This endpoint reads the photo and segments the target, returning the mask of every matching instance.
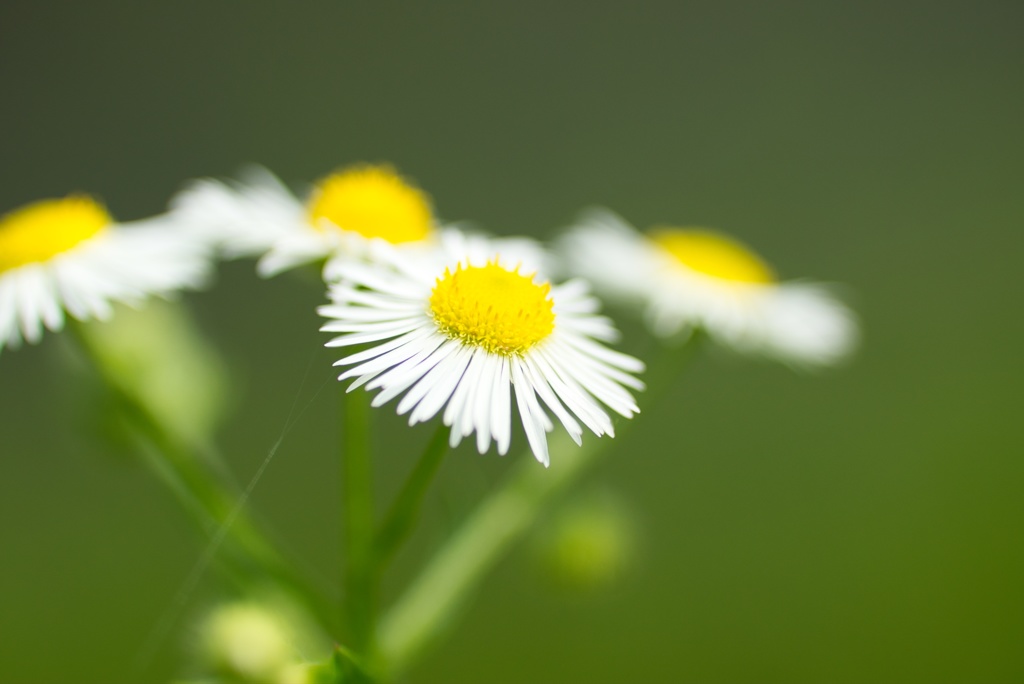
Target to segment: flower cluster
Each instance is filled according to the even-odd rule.
[[[429,196],[389,166],[359,165],[329,175],[298,197],[266,170],[253,168],[239,181],[197,180],[173,198],[167,214],[132,224],[117,224],[98,201],[85,196],[37,202],[0,218],[0,348],[40,340],[43,328],[59,331],[66,313],[79,320],[108,318],[115,302],[137,305],[150,296],[166,296],[207,283],[216,258],[254,257],[260,274],[268,277],[307,263],[319,262],[330,303],[320,307],[325,332],[336,334],[326,345],[345,349],[339,379],[352,381],[347,389],[377,390],[375,407],[397,398],[397,411],[413,424],[440,416],[454,445],[473,434],[481,454],[494,444],[501,455],[509,450],[516,412],[534,456],[548,466],[547,436],[557,421],[578,444],[585,428],[599,436],[615,432],[611,412],[627,418],[639,411],[632,391],[643,390],[641,361],[609,348],[619,335],[611,320],[601,315],[589,283],[608,298],[643,308],[651,330],[658,338],[684,335],[698,327],[725,345],[798,364],[829,365],[847,356],[857,340],[854,316],[825,287],[807,283],[781,283],[764,261],[732,238],[704,229],[658,228],[643,236],[609,211],[595,210],[583,215],[550,253],[534,240],[473,235],[437,220]]]

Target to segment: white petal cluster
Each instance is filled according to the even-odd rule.
[[[200,239],[208,241],[226,258],[262,257],[274,248],[275,244],[308,227],[305,223],[305,207],[269,170],[256,166],[245,169],[240,181],[223,181],[209,178],[192,181],[170,200],[171,215]],[[269,271],[277,264],[271,263],[271,267],[260,266],[262,271]]]

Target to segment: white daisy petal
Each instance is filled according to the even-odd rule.
[[[425,373],[458,348],[454,345],[442,344],[438,347],[434,348],[429,351],[424,351],[388,372],[376,378],[368,385],[368,389],[384,388],[374,399],[373,406],[379,406],[389,401],[410,387]]]
[[[351,319],[342,321],[335,320],[322,326],[321,331],[325,332],[348,333],[367,333],[372,334],[382,332],[392,334],[400,334],[415,326],[417,322],[415,318],[406,316],[398,319],[378,321],[355,320]]]
[[[547,468],[550,464],[546,438],[546,432],[550,422],[537,403],[533,390],[522,369],[521,359],[510,359],[514,391],[528,441],[537,460]]]
[[[574,358],[565,365],[566,371],[588,393],[619,414],[627,418],[640,411],[639,410],[632,396],[617,385],[603,376],[585,363],[583,358]]]
[[[373,359],[362,363],[342,373],[337,379],[344,380],[352,377],[367,376],[373,378],[391,368],[397,368],[413,359],[425,359],[445,341],[437,336],[424,336],[424,339],[418,339],[382,354]],[[372,389],[387,382],[387,377],[381,377],[381,384],[375,384]]]
[[[346,304],[359,304],[371,308],[381,310],[406,311],[417,311],[422,310],[422,303],[418,301],[397,300],[386,296],[379,296],[367,291],[359,290],[352,287],[334,283],[329,291],[329,295],[334,301]],[[325,317],[332,317],[330,305],[325,305],[318,308],[318,312]]]
[[[606,360],[590,356],[587,349],[582,348],[576,344],[577,340],[565,335],[557,344],[564,344],[572,347],[580,353],[576,360],[579,364],[601,377],[627,387],[642,391],[646,387],[642,381],[614,367]]]
[[[350,333],[333,339],[324,345],[328,347],[349,346],[388,339],[396,335],[401,335],[416,329],[416,324],[412,322],[401,325],[398,325],[369,332]]]
[[[531,359],[539,368],[556,393],[590,430],[598,436],[606,434],[614,435],[611,420],[588,393],[580,386],[571,373],[570,368],[566,367],[560,371],[551,365],[545,350],[538,350],[535,354],[531,355]]]
[[[476,445],[479,453],[484,453],[489,449],[492,438],[491,406],[494,399],[494,389],[501,374],[502,358],[494,355],[489,355],[485,358],[483,373],[476,394],[476,399],[474,407],[474,424],[477,437]]]
[[[49,294],[48,282],[45,274],[35,263],[24,268],[17,281],[17,307],[20,326],[25,340],[32,344],[36,343],[41,339],[43,330],[41,306],[43,301]]]
[[[64,316],[57,294],[55,282],[50,278],[43,277],[40,281],[40,294],[38,302],[39,312],[41,320],[47,329],[56,332],[63,328]]]
[[[270,250],[257,262],[257,273],[262,277],[272,277],[292,268],[316,261],[329,255],[336,246],[336,242],[332,240],[330,234],[322,234],[313,230],[307,230],[302,222],[297,225],[303,225],[302,232],[282,236],[273,244]]]
[[[536,362],[531,359],[524,359],[523,368],[534,389],[544,402],[559,419],[571,437],[580,446],[582,442],[582,429],[579,424],[568,412],[552,391],[547,381],[537,367]]]
[[[18,346],[20,339],[16,301],[17,292],[15,279],[10,278],[0,278],[0,350],[5,346]]]
[[[473,353],[462,379],[457,386],[443,416],[444,424],[451,426],[453,433],[457,433],[461,436],[465,436],[467,432],[462,430],[461,426],[464,421],[463,415],[468,402],[468,398],[479,378],[481,357],[474,348]]]
[[[822,287],[800,284],[791,284],[780,287],[776,296],[767,304],[764,319],[764,335],[781,356],[798,357],[822,365],[830,365],[840,361],[851,353],[856,346],[858,335],[856,321],[848,308],[839,303]]]
[[[345,278],[353,283],[366,288],[380,295],[388,295],[410,299],[422,295],[424,288],[423,284],[389,277],[387,271],[382,271],[371,264],[351,263],[345,271]]]
[[[410,424],[426,421],[434,417],[451,397],[456,387],[463,377],[472,355],[468,349],[463,347],[445,361],[445,369],[438,373],[437,379],[430,388],[410,416]]]
[[[566,331],[570,331],[579,335],[610,343],[618,341],[620,336],[619,332],[614,327],[610,319],[598,316],[583,316],[562,314],[563,321],[562,326]]]
[[[496,442],[499,455],[507,454],[511,439],[511,383],[510,360],[503,357],[500,361],[499,375],[495,383],[491,406],[491,430]]]
[[[422,328],[418,328],[392,339],[387,342],[354,354],[344,357],[333,364],[335,366],[353,365],[382,355],[387,352],[409,344],[423,338],[427,337],[431,335],[431,331]]]
[[[467,389],[461,412],[460,421],[452,426],[453,429],[458,429],[463,436],[467,436],[473,433],[475,428],[476,406],[479,395],[491,388],[485,387],[488,355],[485,350],[478,348],[474,350],[474,358],[467,372],[467,379],[465,383]]]
[[[366,323],[380,323],[393,322],[409,318],[410,312],[390,310],[378,310],[365,307],[356,307],[334,306],[325,313],[321,310],[320,314],[338,318],[344,318],[355,322]],[[329,328],[321,328],[322,331],[333,331]]]
[[[563,311],[588,314],[597,312],[600,308],[599,301],[590,294],[590,286],[586,281],[576,278],[565,282],[553,288],[553,292],[558,298],[559,311]]]
[[[396,410],[399,415],[403,415],[419,405],[422,400],[442,378],[451,377],[453,367],[460,365],[458,356],[462,350],[461,346],[450,344],[443,344],[437,353],[431,357],[432,367],[416,381],[399,403]]]
[[[234,185],[211,179],[194,181],[174,197],[170,203],[172,215],[200,238],[216,246],[229,258],[261,255],[287,235],[291,226],[301,225],[303,207],[275,176],[263,169],[255,168],[249,170],[244,181]]]

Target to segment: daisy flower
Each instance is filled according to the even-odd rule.
[[[74,195],[61,199],[40,200],[0,217],[0,346],[18,347],[23,340],[33,343],[40,341],[44,327],[57,332],[63,327],[65,310],[78,320],[109,318],[117,301],[136,306],[150,295],[167,295],[179,289],[202,285],[210,272],[209,249],[185,235],[163,217],[118,225],[100,203],[84,195]]]
[[[334,265],[344,278],[330,287],[331,304],[320,307],[319,313],[330,320],[321,330],[341,334],[326,344],[330,347],[367,346],[334,364],[347,367],[338,380],[354,379],[349,388],[381,389],[372,402],[375,407],[403,395],[397,406],[398,414],[409,414],[410,426],[440,414],[449,428],[452,447],[474,432],[479,453],[487,452],[493,439],[500,454],[508,453],[512,428],[512,393],[532,452],[546,467],[549,463],[546,435],[554,426],[546,411],[555,415],[577,444],[581,444],[582,424],[598,435],[613,435],[612,421],[602,405],[627,418],[638,412],[634,398],[624,387],[640,390],[644,385],[631,374],[643,371],[642,362],[602,345],[618,337],[610,320],[597,314],[598,304],[581,280],[554,286],[533,272],[540,250],[526,241],[512,242],[465,237],[450,231],[432,258],[411,258],[386,244],[376,243],[373,263],[348,262]]]
[[[432,243],[436,229],[429,196],[402,177],[390,166],[358,165],[339,171],[319,181],[303,199],[298,198],[267,170],[257,167],[248,170],[240,182],[227,183],[210,179],[196,181],[172,199],[171,208],[175,216],[207,236],[229,257],[260,256],[257,268],[261,275],[268,277],[297,266],[339,254],[358,258],[365,256],[370,240],[380,239],[396,245],[421,247]]]
[[[647,321],[654,334],[665,337],[688,333],[695,328],[703,328],[714,340],[745,353],[760,353],[792,364],[831,365],[846,357],[855,347],[858,335],[854,314],[822,285],[804,282],[780,282],[769,265],[741,243],[721,233],[701,228],[658,227],[643,236],[611,211],[596,209],[585,213],[578,224],[563,237],[561,250],[571,271],[591,280],[601,293],[627,304],[645,307]]]

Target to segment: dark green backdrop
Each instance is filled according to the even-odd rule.
[[[752,243],[786,276],[845,282],[863,319],[866,345],[850,367],[810,378],[764,363],[706,354],[665,404],[642,405],[644,426],[594,474],[625,499],[642,531],[632,572],[605,594],[565,596],[540,580],[524,552],[507,559],[444,645],[411,674],[413,682],[1003,682],[1024,680],[1024,452],[1021,434],[1021,255],[1024,251],[1024,6],[1016,2],[806,3],[378,3],[179,0],[175,2],[6,2],[0,8],[0,212],[37,198],[81,189],[99,194],[121,219],[155,214],[187,177],[231,174],[244,162],[263,162],[288,180],[310,180],[343,163],[390,160],[431,192],[444,219],[471,219],[496,232],[549,236],[586,204],[606,204],[638,224],[681,222],[718,226]],[[140,468],[79,435],[93,430],[56,334],[40,346],[0,354],[0,679],[9,682],[137,682],[129,664],[200,552],[199,543],[171,501]],[[338,567],[333,413],[336,395],[314,308],[323,295],[313,279],[290,276],[262,283],[243,262],[225,267],[215,289],[185,300],[230,360],[238,395],[221,439],[240,478],[247,479],[280,433],[295,398],[311,403],[256,491],[252,504],[307,565],[330,578]],[[445,464],[419,543],[403,557],[397,581],[506,470],[510,461],[460,448]],[[431,430],[388,431],[378,471],[391,490],[412,461],[406,452]],[[144,677],[153,682],[180,675],[190,625],[187,614]],[[200,611],[218,586],[211,577],[196,592],[190,612]],[[641,347],[640,333],[625,322],[628,350]],[[390,409],[377,412],[382,427],[399,426]]]

